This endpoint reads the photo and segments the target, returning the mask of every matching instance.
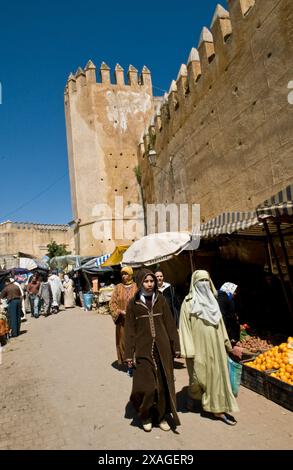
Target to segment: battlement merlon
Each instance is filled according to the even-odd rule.
[[[117,62],[115,69],[115,73],[114,71],[115,76],[116,84],[122,86],[126,85],[125,84],[124,77],[124,70]]]
[[[179,104],[181,103],[179,102],[184,102],[186,93],[187,93],[189,88],[188,83],[188,74],[187,67],[185,64],[181,64],[177,77],[176,82],[178,92],[178,96]]]
[[[152,79],[150,70],[145,66],[143,66],[140,76],[137,69],[133,65],[129,65],[127,73],[127,84],[124,75],[124,69],[117,63],[114,71],[115,83],[111,83],[111,70],[105,62],[102,62],[100,69],[100,84],[96,79],[96,66],[90,59],[85,68],[78,67],[78,68],[75,74],[71,72],[68,78],[65,88],[65,97],[75,92],[83,86],[94,84],[105,86],[109,86],[130,87],[136,88],[137,91],[144,90],[149,94],[152,95]]]
[[[102,62],[100,69],[101,83],[106,85],[110,85],[111,83],[110,71],[110,67],[104,62]]]
[[[96,67],[94,63],[90,60],[89,60],[85,68],[86,79],[87,83],[96,83]]]
[[[222,65],[226,60],[226,56],[227,52],[226,44],[228,40],[232,34],[232,26],[229,12],[220,5],[218,4],[215,11],[210,27],[212,34],[214,45],[214,53],[217,58],[220,69]]]
[[[232,25],[235,21],[235,23],[244,17],[248,15],[249,11],[256,5],[254,4],[260,0],[227,0],[228,5],[232,22]]]
[[[77,89],[82,87],[86,86],[86,75],[83,69],[79,66],[77,70],[75,75],[76,81],[76,87]]]
[[[201,65],[201,69],[203,74],[206,72],[209,67],[210,63],[212,62],[215,57],[215,50],[213,38],[212,34],[208,28],[207,27],[203,27],[200,37],[198,45],[198,49]]]

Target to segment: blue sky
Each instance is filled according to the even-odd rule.
[[[202,27],[210,25],[217,1],[213,0],[157,1],[139,2],[131,0],[124,2],[113,0],[109,2],[100,2],[96,0],[70,1],[43,0],[13,1],[1,4],[0,53],[0,81],[2,85],[2,103],[0,107],[0,223],[6,220],[51,223],[66,223],[72,219],[63,100],[64,87],[70,71],[75,71],[80,64],[83,68],[90,58],[98,68],[103,60],[113,69],[117,62],[127,70],[130,63],[140,70],[144,64],[151,70],[155,95],[162,95],[164,90],[168,90],[172,79],[176,78],[181,63],[186,63],[191,47],[196,47]]]

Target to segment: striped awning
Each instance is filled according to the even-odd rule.
[[[99,257],[95,258],[95,265],[97,266],[101,266],[111,255],[111,253],[107,254],[106,254]]]
[[[257,217],[257,212],[251,211],[249,212],[229,212],[223,213],[216,217],[201,225],[200,231],[200,235],[203,239],[225,234],[231,234],[240,231],[244,231],[260,223]]]
[[[293,183],[281,191],[267,200],[266,200],[261,204],[257,206],[256,211],[259,218],[274,217],[289,216],[293,216]]]

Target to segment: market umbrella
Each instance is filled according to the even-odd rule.
[[[29,271],[36,269],[38,266],[35,260],[28,258],[20,257],[19,260],[19,268],[27,269]]]
[[[165,232],[161,233],[157,233],[148,235],[133,243],[128,250],[123,254],[122,265],[130,265],[134,267],[146,266],[169,260],[175,255],[177,255],[191,242],[191,234],[184,232]]]

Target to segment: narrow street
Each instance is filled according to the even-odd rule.
[[[131,388],[131,380],[126,374],[115,367],[116,358],[114,325],[110,317],[74,308],[46,318],[32,319],[28,316],[28,321],[22,323],[22,334],[8,343],[4,348],[0,370],[0,449],[79,449],[122,450],[165,449],[173,450],[248,449],[293,449],[293,413],[241,386],[238,400],[241,412],[235,415],[239,423],[234,428],[219,421],[211,420],[196,413],[187,412],[184,408],[187,380],[187,372],[182,359],[177,360],[176,375],[176,387],[181,425],[176,432],[165,432],[156,428],[150,433],[145,433],[125,410]]]

